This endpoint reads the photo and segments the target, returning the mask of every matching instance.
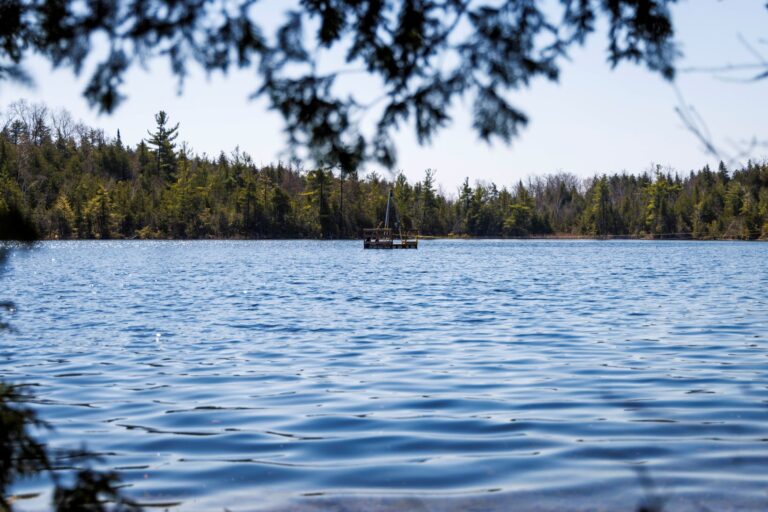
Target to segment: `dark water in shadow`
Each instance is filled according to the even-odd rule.
[[[13,254],[2,283],[19,309],[13,320],[17,334],[0,333],[0,378],[37,384],[37,410],[57,428],[46,436],[55,446],[75,447],[84,441],[124,475],[130,495],[145,503],[182,510],[282,508],[555,510],[564,509],[634,509],[645,495],[660,495],[671,510],[768,509],[768,244],[670,242],[424,241],[418,251],[362,251],[362,242],[92,242],[46,243],[34,251]],[[18,493],[40,490],[40,481],[19,484]],[[45,509],[45,499],[26,500],[26,510]]]

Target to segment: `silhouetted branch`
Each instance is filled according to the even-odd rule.
[[[719,160],[724,161],[730,167],[743,165],[744,161],[754,156],[754,150],[760,147],[768,147],[768,141],[761,142],[755,137],[741,144],[732,141],[728,141],[732,147],[733,151],[727,151],[715,142],[704,119],[692,104],[687,103],[680,89],[675,87],[678,102],[675,111],[685,127],[702,145],[705,152]]]
[[[612,66],[627,61],[645,65],[668,80],[674,78],[677,50],[669,7],[675,0],[613,0],[602,2],[561,0],[558,9],[544,8],[544,0],[475,0],[306,0],[297,10],[289,11],[279,27],[261,27],[252,12],[255,0],[131,0],[124,2],[30,1],[10,0],[0,3],[0,79],[26,81],[21,66],[31,54],[42,55],[56,67],[67,67],[79,74],[94,51],[93,40],[97,37],[106,39],[109,51],[94,67],[84,93],[90,104],[101,112],[113,112],[125,98],[123,76],[135,64],[144,65],[154,59],[167,59],[181,86],[192,64],[207,72],[228,72],[232,67],[256,69],[255,96],[263,96],[284,118],[288,143],[322,166],[331,163],[350,173],[368,159],[392,167],[396,154],[391,135],[401,121],[413,123],[419,143],[426,143],[451,120],[449,109],[454,98],[470,95],[475,101],[473,125],[481,138],[509,143],[524,125],[527,116],[509,102],[505,95],[529,86],[537,78],[555,81],[570,47],[584,43],[600,17],[608,23],[608,59]],[[348,71],[324,72],[319,64],[322,54],[329,49],[342,53],[349,69],[363,69],[381,84],[379,91],[358,91],[340,95],[337,79]],[[388,101],[369,134],[352,115],[366,102],[361,97],[383,95]]]
[[[755,59],[751,62],[743,62],[735,64],[728,63],[723,65],[697,66],[683,67],[679,68],[679,72],[684,73],[702,73],[715,75],[720,79],[735,82],[743,82],[745,83],[759,81],[768,78],[768,59],[752,44],[740,33],[738,36],[739,41],[749,54]],[[740,76],[734,77],[733,74],[744,72],[749,71],[754,72],[747,77]],[[720,76],[727,73],[727,77]],[[758,74],[753,74],[756,70]]]

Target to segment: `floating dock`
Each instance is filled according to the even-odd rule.
[[[370,229],[364,229],[364,249],[418,249],[418,231],[413,230],[393,232],[392,228],[372,228]]]
[[[403,230],[395,204],[392,190],[390,188],[388,196],[386,208],[384,225],[363,230],[364,245],[364,249],[418,249],[419,230]],[[390,228],[390,210],[394,211],[396,220],[395,225],[395,229]]]

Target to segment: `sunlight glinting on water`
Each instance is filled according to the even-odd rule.
[[[18,307],[14,332],[0,338],[0,378],[36,384],[36,410],[56,428],[45,436],[55,446],[77,447],[83,442],[123,475],[129,495],[146,504],[178,504],[170,510],[250,509],[323,506],[342,502],[403,508],[417,495],[420,506],[464,508],[471,504],[506,510],[509,503],[537,503],[543,511],[614,503],[631,510],[648,493],[658,493],[681,510],[725,503],[757,510],[768,506],[768,264],[768,244],[731,242],[422,241],[417,251],[363,251],[361,241],[157,242],[45,242],[34,250],[13,253],[3,282]],[[30,494],[43,488],[41,481],[23,481],[16,491]],[[21,504],[22,511],[47,508],[41,496]]]

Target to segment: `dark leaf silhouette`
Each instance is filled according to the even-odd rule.
[[[106,40],[110,51],[95,67],[83,95],[98,110],[112,113],[124,99],[123,76],[134,64],[165,58],[182,83],[193,64],[207,72],[252,67],[257,71],[254,88],[285,119],[288,141],[294,151],[300,148],[319,165],[338,165],[347,172],[372,159],[390,167],[396,163],[391,134],[401,122],[412,121],[418,141],[425,144],[452,119],[448,111],[455,98],[469,95],[475,99],[474,126],[482,140],[510,142],[524,125],[527,116],[509,102],[508,94],[531,85],[533,79],[558,80],[560,66],[572,46],[585,43],[600,18],[609,24],[607,58],[613,67],[624,61],[642,64],[669,80],[674,77],[677,52],[669,7],[676,0],[560,0],[558,7],[545,9],[543,0],[470,1],[464,0],[305,0],[277,26],[262,27],[252,11],[256,0],[225,2],[218,0],[132,0],[125,2],[59,0],[55,2],[7,0],[0,7],[0,79],[27,80],[21,66],[32,53],[41,54],[57,67],[68,67],[79,73],[87,57],[95,53],[94,40]],[[338,79],[349,72],[363,71],[380,84],[372,102],[369,87],[346,94]],[[344,56],[343,69],[322,71],[322,56],[330,50]],[[359,114],[371,110],[379,117],[370,134],[359,125]],[[493,104],[501,107],[491,115]]]

